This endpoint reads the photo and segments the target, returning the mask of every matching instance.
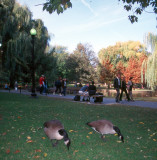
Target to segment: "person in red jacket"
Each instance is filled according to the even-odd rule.
[[[40,92],[41,95],[43,91],[43,89],[44,85],[43,87],[44,81],[44,75],[42,75],[39,79]]]

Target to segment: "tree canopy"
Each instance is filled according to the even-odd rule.
[[[99,59],[100,63],[99,70],[100,74],[101,82],[110,83],[112,80],[113,82],[114,77],[117,73],[121,73],[121,75],[126,77],[126,81],[127,80],[131,77],[134,77],[134,82],[137,83],[141,83],[141,67],[142,63],[147,57],[147,53],[144,49],[144,46],[139,42],[133,41],[129,41],[127,42],[117,42],[115,46],[110,46],[104,49],[100,50],[99,55]]]
[[[137,22],[138,20],[138,15],[140,15],[144,12],[150,13],[154,13],[157,14],[157,1],[155,0],[118,0],[121,1],[124,3],[124,8],[126,11],[130,11],[134,14],[130,15],[129,14],[129,19],[131,22],[132,23]],[[152,11],[147,11],[148,6],[149,7],[152,7]]]
[[[122,1],[124,5],[124,9],[127,11],[131,11],[133,13],[127,17],[129,18],[129,19],[131,23],[138,22],[138,15],[140,15],[144,12],[150,13],[154,13],[157,14],[157,1],[155,0],[119,0],[117,1]],[[57,14],[63,13],[67,8],[71,8],[72,6],[72,2],[69,0],[46,0],[48,1],[42,4],[37,4],[39,5],[43,5],[43,10],[45,10],[49,12],[50,14],[54,12],[57,12]],[[147,11],[148,6],[149,7],[152,7],[152,11]],[[91,2],[93,0],[89,1]]]

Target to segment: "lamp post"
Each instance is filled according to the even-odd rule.
[[[32,44],[32,62],[31,66],[32,72],[31,71],[32,81],[32,92],[31,96],[34,97],[36,97],[35,88],[35,73],[34,60],[34,41],[36,33],[36,31],[33,27],[30,31],[30,33],[32,37],[32,42],[31,40]]]

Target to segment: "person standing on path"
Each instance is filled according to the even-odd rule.
[[[121,87],[120,74],[117,74],[116,78],[114,80],[114,88],[115,88],[117,93],[116,94],[115,100],[118,104],[119,103],[120,89]]]
[[[132,81],[133,77],[130,77],[127,85],[129,96],[131,101],[134,101],[132,93],[133,84],[134,85]]]
[[[127,87],[125,77],[123,77],[122,84],[121,83],[121,88],[120,101],[122,101],[123,92],[125,92],[127,100],[130,101],[129,95],[128,95],[127,91]]]
[[[55,93],[55,95],[58,91],[59,89],[59,95],[62,96],[61,93],[62,79],[60,76],[57,81],[55,83],[56,88]]]
[[[43,89],[44,85],[43,87],[44,79],[44,75],[42,75],[39,79],[40,92],[40,94],[42,94],[44,87]]]
[[[67,83],[66,78],[62,80],[62,86],[63,90],[62,93],[65,97],[66,95],[66,89],[67,85],[66,81]]]

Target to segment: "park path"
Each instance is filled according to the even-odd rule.
[[[136,106],[141,107],[152,108],[157,109],[157,102],[145,101],[139,101],[129,102],[125,100],[121,101],[120,103],[116,103],[114,98],[109,98],[105,97],[104,96],[103,101],[102,103],[94,103],[94,101],[91,97],[91,102],[80,102],[83,103],[91,104],[104,105],[111,105],[115,104],[113,105],[121,104],[125,106],[125,105],[130,106]],[[44,96],[56,98],[71,100],[73,100],[74,96],[74,95],[59,96],[58,94],[54,95],[52,94],[42,95],[38,93],[40,92],[35,93],[38,95],[36,96]],[[31,92],[29,92],[25,90],[21,90],[21,93],[20,90],[16,91],[15,90],[11,90],[10,93],[14,93],[21,94],[31,95]],[[10,92],[7,90],[0,90],[0,92]]]

